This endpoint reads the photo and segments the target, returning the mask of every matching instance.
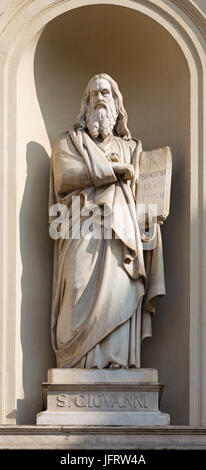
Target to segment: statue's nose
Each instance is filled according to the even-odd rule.
[[[104,98],[102,94],[100,93],[99,93],[96,98],[95,102],[95,106],[98,106],[100,104],[104,104],[105,102],[104,103]]]
[[[99,91],[97,97],[97,99],[98,101],[103,99],[103,95],[102,95],[101,91]]]

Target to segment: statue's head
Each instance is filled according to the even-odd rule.
[[[123,97],[119,90],[117,83],[107,74],[102,73],[96,75],[91,78],[86,88],[81,104],[81,109],[75,127],[82,130],[87,129],[93,139],[97,138],[100,134],[104,138],[111,134],[112,132],[126,140],[131,140],[131,135],[127,126],[127,114],[123,105]]]

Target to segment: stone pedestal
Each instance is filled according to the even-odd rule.
[[[134,425],[138,426],[157,425],[168,425],[170,422],[169,414],[159,412],[159,406],[163,385],[158,383],[157,371],[153,369],[119,369],[115,370],[83,369],[50,369],[48,372],[48,382],[43,384],[43,407],[45,411],[40,412],[37,416],[37,425],[107,425],[127,426]]]

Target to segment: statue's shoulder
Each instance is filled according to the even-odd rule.
[[[53,145],[52,146],[52,154],[54,158],[57,158],[66,154],[67,156],[72,153],[74,153],[74,150],[73,139],[71,135],[72,130],[68,129],[70,130],[65,131],[58,135],[58,136],[54,141]],[[74,127],[73,129],[73,134],[75,134]]]
[[[53,143],[52,148],[53,146],[53,150],[58,149],[60,149],[66,145],[68,140],[68,133],[69,132],[65,131],[63,132],[57,136]]]

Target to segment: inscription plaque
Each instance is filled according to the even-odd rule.
[[[114,410],[115,409],[131,409],[148,408],[146,401],[146,397],[144,393],[140,394],[120,394],[122,395],[112,394],[110,395],[102,393],[93,394],[89,393],[74,395],[69,395],[63,394],[56,396],[56,401],[57,407],[67,407],[69,408],[73,407],[82,408],[106,408]]]
[[[97,410],[106,411],[148,411],[148,409],[158,409],[158,396],[157,392],[127,392],[121,391],[120,393],[110,392],[88,392],[74,393],[66,391],[59,394],[56,392],[48,392],[48,402],[49,408],[66,411],[99,411]]]

